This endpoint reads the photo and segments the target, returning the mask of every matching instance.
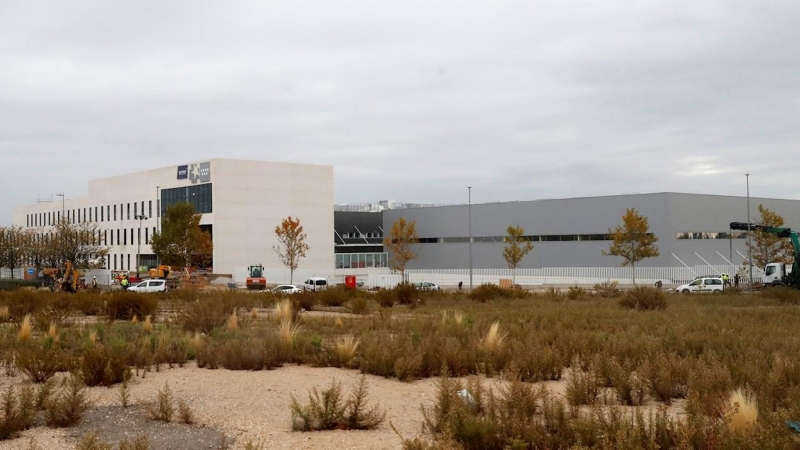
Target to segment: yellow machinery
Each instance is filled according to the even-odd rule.
[[[156,268],[149,269],[149,276],[153,279],[158,278],[162,279],[167,278],[172,270],[170,266],[166,265],[160,265]]]
[[[79,278],[81,277],[81,273],[79,270],[75,269],[71,261],[66,261],[65,264],[64,276],[61,283],[61,287],[63,291],[70,292],[77,292],[78,288]]]

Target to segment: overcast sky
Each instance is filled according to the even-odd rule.
[[[0,5],[0,225],[10,225],[12,209],[64,191],[69,199],[86,196],[88,180],[219,157],[334,165],[336,203],[366,202],[387,199],[410,202],[466,203],[470,184],[474,203],[668,191],[745,196],[745,173],[749,171],[752,196],[800,199],[800,1],[677,0],[593,1],[354,0],[350,1],[71,1],[3,0]]]

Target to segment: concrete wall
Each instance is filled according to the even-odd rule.
[[[232,274],[252,264],[262,264],[270,268],[283,267],[272,247],[276,242],[274,229],[286,216],[299,217],[307,235],[310,248],[306,258],[301,261],[300,267],[333,269],[334,265],[333,241],[331,235],[333,228],[333,167],[326,166],[220,159],[211,159],[210,181],[213,187],[213,213],[203,215],[201,224],[213,226],[215,272]],[[177,179],[177,165],[148,171],[89,181],[88,197],[75,199],[67,197],[63,205],[68,211],[92,207],[92,222],[97,222],[100,228],[115,233],[114,246],[110,245],[109,267],[113,269],[113,257],[118,256],[118,270],[134,270],[138,243],[130,238],[131,228],[136,235],[140,222],[134,219],[133,204],[128,218],[127,205],[134,202],[145,207],[144,214],[150,216],[150,201],[154,217],[159,212],[157,198],[161,190],[192,185],[191,178]],[[26,227],[26,215],[62,211],[62,201],[18,207],[14,212],[12,223]],[[94,208],[111,206],[111,217],[104,213],[104,220],[98,222],[94,214]],[[148,237],[161,218],[151,217],[141,222],[143,228],[148,226]],[[126,230],[129,234],[126,246],[116,242],[116,230]],[[144,240],[144,230],[142,230],[141,254],[151,254],[152,250]],[[53,230],[51,226],[30,226],[42,232]],[[113,219],[113,205],[117,206],[117,218]]]

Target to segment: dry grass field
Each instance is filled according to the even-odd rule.
[[[800,440],[786,423],[800,419],[800,309],[800,293],[791,291],[699,296],[668,295],[645,287],[622,293],[612,286],[530,294],[483,286],[472,293],[426,293],[407,288],[373,293],[336,290],[277,298],[265,293],[176,291],[164,296],[86,292],[73,295],[23,290],[0,293],[0,354],[5,375],[0,386],[0,449],[57,448],[356,448],[455,449],[552,448],[574,449],[651,448],[800,448]]]

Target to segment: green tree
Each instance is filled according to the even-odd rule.
[[[413,245],[419,242],[416,230],[416,224],[414,221],[408,222],[402,217],[393,223],[389,235],[384,237],[383,245],[390,254],[390,266],[392,270],[399,271],[405,283],[405,270],[408,263],[417,257],[414,251]]]
[[[201,214],[195,214],[193,205],[189,203],[178,203],[169,207],[164,216],[160,232],[153,233],[151,240],[151,246],[154,252],[163,263],[181,269],[196,266],[204,266],[211,262],[213,255],[213,244],[209,233],[204,232],[200,227]]]
[[[534,249],[533,245],[528,239],[524,237],[525,230],[519,226],[516,227],[509,225],[507,229],[507,236],[504,238],[505,246],[503,250],[503,256],[509,268],[512,269],[512,284],[516,286],[516,269],[525,256]]]
[[[608,251],[602,251],[605,256],[618,256],[623,258],[623,267],[629,265],[632,267],[632,278],[635,285],[635,264],[643,259],[660,256],[658,248],[655,244],[658,240],[656,236],[649,232],[649,226],[648,219],[640,214],[635,208],[631,208],[626,211],[622,218],[623,223],[616,226],[613,230],[609,229],[612,242]]]
[[[293,283],[293,273],[298,267],[300,258],[304,258],[310,247],[305,242],[307,236],[300,222],[300,218],[294,219],[290,216],[282,221],[280,225],[276,226],[274,231],[279,244],[273,246],[274,251],[276,252],[284,265],[290,269],[290,284]]]
[[[93,269],[103,267],[109,251],[108,247],[101,244],[100,237],[101,233],[99,225],[93,222],[72,223],[64,218],[56,223],[47,247],[43,251],[52,253],[53,259],[57,260],[58,266],[62,265],[67,261],[71,261],[77,269]]]
[[[772,233],[768,233],[757,230],[751,230],[752,236],[752,248],[748,242],[747,247],[752,253],[753,262],[755,266],[763,268],[770,262],[774,262],[793,263],[793,247],[790,239],[778,236]],[[770,227],[784,227],[784,218],[760,203],[758,210],[760,215],[759,224]]]

